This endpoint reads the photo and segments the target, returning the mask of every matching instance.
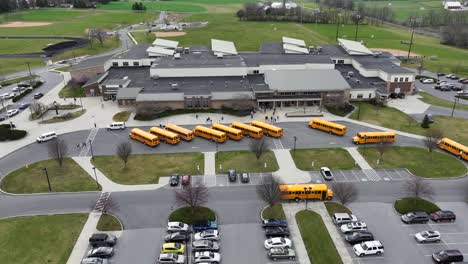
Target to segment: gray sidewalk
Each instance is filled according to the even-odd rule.
[[[348,147],[344,148],[346,149],[356,162],[362,170],[364,174],[368,177],[369,180],[373,181],[377,181],[381,180],[380,176],[377,173],[369,164],[362,155],[358,152],[357,147]]]
[[[103,212],[92,211],[89,215],[87,220],[80,234],[68,259],[67,264],[79,264],[86,253],[88,249],[89,245],[89,239],[93,233],[97,231],[96,227]]]
[[[204,154],[204,175],[216,175],[216,170],[215,166],[216,166],[215,162],[215,158],[216,152],[203,152]]]
[[[278,177],[282,183],[286,183],[290,184],[310,182],[311,178],[309,172],[304,171],[297,169],[294,161],[290,153],[290,149],[274,149],[273,151],[275,155],[277,162],[279,166],[279,171],[273,172],[273,176]]]

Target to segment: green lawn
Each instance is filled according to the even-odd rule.
[[[216,163],[216,173],[225,173],[232,168],[238,172],[271,172],[276,171],[279,169],[274,153],[270,151],[265,152],[258,161],[257,159],[252,151],[242,150],[244,151],[229,151],[217,152],[215,157]],[[265,169],[264,164],[267,163],[267,167]],[[222,165],[222,169],[219,168],[220,164]]]
[[[67,98],[72,98],[85,97],[85,89],[83,88],[72,88],[68,86],[64,86],[59,92],[59,97],[62,98],[66,97]]]
[[[379,157],[379,153],[375,147],[360,147],[358,150],[373,168],[405,168],[415,175],[428,178],[440,178],[461,176],[467,173],[466,165],[454,157],[448,154],[436,151],[433,151],[432,156],[426,148],[410,147],[403,147],[393,146],[386,151],[383,156],[383,161],[382,159],[378,165],[376,162]]]
[[[118,231],[122,230],[122,228],[121,224],[118,219],[114,216],[109,214],[102,214],[97,225],[97,230],[102,231]]]
[[[326,208],[329,215],[332,216],[336,213],[347,213],[351,214],[352,212],[349,208],[339,203],[333,202],[324,202],[324,204]]]
[[[359,168],[355,163],[354,159],[351,156],[345,149],[337,148],[325,149],[296,149],[294,155],[294,150],[290,150],[291,155],[293,158],[297,168],[301,170],[309,171],[314,170],[318,170],[322,167],[328,167],[334,170],[347,170],[357,168]],[[314,162],[314,166],[312,166],[312,162]]]
[[[210,208],[204,207],[196,207],[195,212],[196,213],[192,214],[192,208],[190,207],[182,207],[173,211],[170,215],[168,221],[173,221],[182,222],[188,224],[192,224],[195,222],[201,221],[205,221],[207,220],[212,221],[216,220],[216,216],[214,210],[213,212]]]
[[[172,174],[178,174],[182,175],[187,174],[195,175],[204,173],[204,155],[201,153],[176,153],[174,154],[145,154],[131,155],[126,168],[124,168],[123,163],[117,156],[96,156],[92,162],[100,171],[113,181],[122,184],[154,184],[158,183],[161,176],[169,176]],[[200,172],[197,171],[197,165],[200,165]]]
[[[163,1],[159,1],[157,2],[143,2],[145,7],[146,7],[147,11],[158,11],[181,12],[203,12],[208,11],[204,7],[197,5],[191,4],[190,1],[185,2]],[[111,2],[104,5],[98,5],[97,9],[108,10],[121,10],[130,11],[132,8],[133,2]]]
[[[113,121],[118,122],[124,122],[128,121],[129,118],[131,114],[131,111],[124,111],[116,113],[113,117]]]
[[[22,77],[21,77],[5,80],[0,82],[1,87],[2,86],[5,86],[17,83],[24,81],[29,81],[32,77],[33,79],[39,77],[38,75],[34,75],[28,76],[30,75]]]
[[[429,0],[418,0],[406,1],[373,1],[372,2],[362,1],[369,7],[374,7],[381,8],[387,6],[394,10],[396,15],[395,20],[401,23],[408,21],[411,16],[420,17],[427,13],[431,10],[442,10],[444,5],[439,1]]]
[[[43,263],[66,263],[75,243],[79,236],[88,216],[87,214],[68,214],[66,215],[56,215],[34,216],[12,218],[0,220],[0,257],[0,263],[5,264],[20,264]]]
[[[67,114],[64,116],[59,116],[53,117],[49,119],[38,122],[41,124],[48,124],[64,122],[72,120],[80,117],[84,114],[86,113],[86,109],[82,109],[74,112],[71,112]],[[53,109],[52,111],[54,111]]]
[[[311,263],[318,264],[327,264],[331,263],[336,264],[342,263],[342,261],[323,221],[318,213],[311,211],[301,211],[296,214],[296,220],[303,240]]]
[[[99,54],[104,52],[113,50],[119,47],[120,46],[120,42],[118,38],[111,37],[104,40],[103,45],[102,45],[97,41],[93,41],[93,44],[85,47],[68,51],[65,52],[53,57],[53,61],[57,61],[65,59],[73,58],[85,55],[92,55]]]
[[[75,161],[70,158],[66,158],[62,168],[60,168],[57,161],[53,160],[46,160],[33,163],[25,166],[7,175],[2,181],[2,190],[12,193],[39,193],[48,192],[48,185],[46,176],[43,168],[47,168],[51,187],[53,192],[69,192],[90,191],[94,191],[98,190],[95,182]]]
[[[424,199],[412,197],[407,197],[396,200],[394,206],[396,211],[401,214],[405,214],[409,212],[421,211],[425,212],[429,214],[440,210],[440,208],[435,204],[431,202]]]
[[[28,66],[27,64],[29,61],[31,69],[36,67],[45,66],[44,62],[40,59],[36,58],[0,58],[0,75],[12,73],[22,71],[28,71]]]
[[[359,116],[360,116],[359,120],[369,123],[396,130],[407,132],[424,136],[427,130],[422,128],[418,122],[398,109],[390,107],[377,107],[369,103],[361,103],[356,106],[361,107]],[[440,129],[444,132],[444,136],[452,139],[463,144],[468,144],[468,133],[466,133],[465,128],[468,127],[468,119],[447,117],[448,116],[435,116],[434,118],[435,122],[430,127]],[[352,119],[358,120],[357,118],[359,111],[357,110],[349,117]],[[398,141],[398,135],[396,140]]]
[[[424,98],[420,98],[420,100],[428,104],[444,107],[452,109],[455,102],[451,101],[445,100],[438,97],[432,95],[426,92],[420,91],[419,94]],[[463,110],[468,111],[468,105],[460,104],[456,104],[456,110]]]
[[[265,208],[262,213],[262,217],[265,219],[279,219],[286,220],[286,217],[283,209],[282,204],[277,204],[272,207],[268,206],[270,207]]]
[[[64,41],[66,40],[62,39],[0,39],[0,54],[12,54],[23,53],[42,52],[42,49],[47,47],[49,44],[53,44]]]

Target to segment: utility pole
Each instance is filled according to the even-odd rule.
[[[293,137],[294,141],[293,155],[295,158],[296,145],[297,137],[295,136]]]
[[[361,18],[361,17],[360,15],[356,15],[355,17],[356,21],[356,25],[355,36],[355,41],[357,41],[358,30],[359,22]]]
[[[48,185],[49,192],[52,192],[51,186],[48,173],[46,166],[45,168],[44,166],[43,170],[45,173]]]
[[[414,27],[415,19],[413,18],[411,18],[411,27],[412,31],[410,43],[409,44],[409,48],[407,58],[409,60],[412,47],[413,43],[414,31]]]
[[[335,40],[339,39],[338,38],[339,30],[339,26],[340,22],[339,24],[340,21],[341,13],[339,13],[337,14],[337,18],[336,25],[337,23],[336,32]]]
[[[451,117],[453,117],[455,108],[456,108],[457,98],[459,101],[459,98],[455,97],[454,99],[454,103],[452,108]]]
[[[97,187],[99,190],[99,185],[97,176],[96,171],[96,167],[91,168],[93,169],[95,177]]]
[[[26,62],[27,66],[28,66],[29,76],[29,84],[32,85],[32,75],[30,67],[30,62]]]

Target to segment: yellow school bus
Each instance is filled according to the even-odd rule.
[[[134,139],[143,143],[147,145],[152,147],[157,146],[160,142],[157,136],[152,134],[148,132],[138,128],[134,128],[135,129],[132,129],[130,135],[129,133],[130,138]]]
[[[167,130],[160,128],[156,127],[152,127],[151,129],[150,127],[150,133],[154,134],[154,135],[158,136],[159,139],[173,145],[178,143],[179,141],[180,143],[180,136],[177,134]]]
[[[390,143],[395,141],[396,135],[394,132],[359,132],[354,138],[353,136],[353,142],[356,144],[379,143]]]
[[[171,132],[178,134],[183,140],[188,141],[192,140],[194,137],[193,131],[176,125],[171,123],[167,123],[169,124],[166,124],[165,129]]]
[[[245,136],[246,135],[255,138],[259,138],[263,136],[263,130],[260,128],[235,121],[231,123],[231,127],[241,130]]]
[[[324,120],[318,119],[314,119],[308,123],[311,128],[317,129],[338,135],[343,136],[346,132],[346,126]]]
[[[213,129],[202,126],[196,126],[194,130],[194,134],[197,136],[206,138],[219,143],[226,141],[226,133]]]
[[[255,120],[253,120],[250,125],[260,128],[261,128],[264,134],[267,135],[274,137],[281,137],[283,134],[283,129],[279,127],[259,121]]]
[[[227,136],[231,139],[235,140],[239,140],[243,138],[243,133],[241,130],[237,129],[227,126],[218,123],[214,123],[211,128],[226,133]]]
[[[447,138],[442,138],[438,143],[439,148],[440,148],[449,152],[457,156],[459,159],[463,158],[464,160],[468,160],[468,147]]]
[[[288,200],[296,200],[296,201],[309,199],[322,200],[331,200],[333,197],[333,191],[325,184],[294,184],[290,185],[280,185],[281,199]]]

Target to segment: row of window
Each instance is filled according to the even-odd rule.
[[[291,194],[322,194],[322,191],[305,191],[307,192],[303,191],[289,191],[284,193]]]
[[[395,77],[394,80],[394,82],[404,82],[402,81],[407,82],[409,81],[409,77],[404,77],[406,78],[400,77],[401,78]]]
[[[120,66],[118,64],[118,62],[112,62],[112,66],[116,67]],[[140,63],[136,61],[134,61],[133,64],[133,66],[140,66]],[[130,65],[129,62],[125,61],[124,63],[123,61],[123,66],[128,66]]]
[[[443,143],[444,145],[450,147],[452,149],[458,151],[456,152],[461,152],[462,150],[454,146],[447,143]]]
[[[342,129],[335,127],[331,126],[316,122],[315,124],[320,126],[323,127],[329,128],[334,130],[339,131],[340,131],[341,133]]]
[[[387,138],[392,139],[394,138],[393,134],[392,136],[368,136],[363,138],[369,139],[378,139]],[[359,136],[360,137],[362,138],[363,137]]]

